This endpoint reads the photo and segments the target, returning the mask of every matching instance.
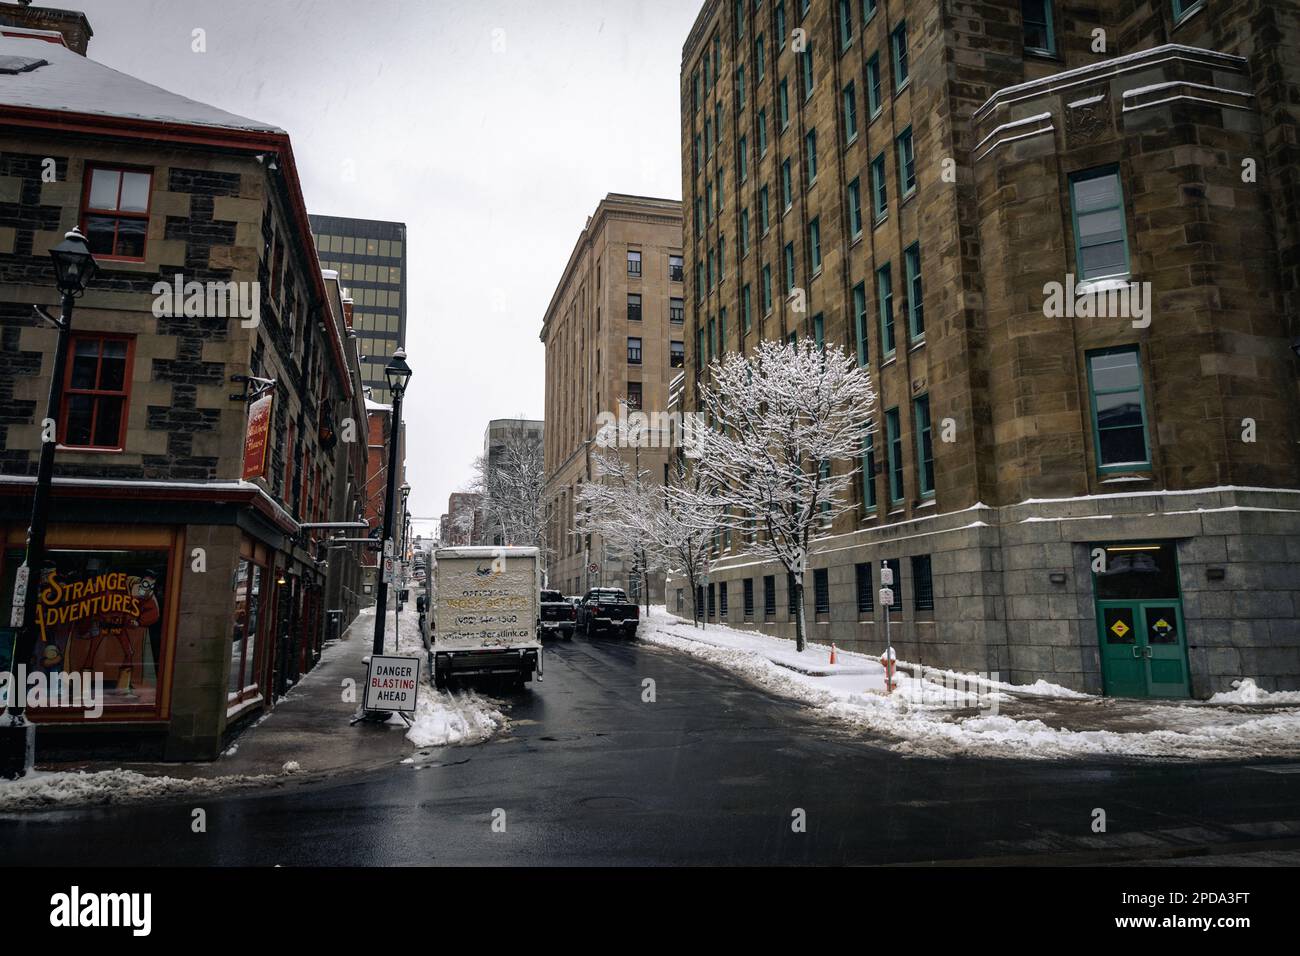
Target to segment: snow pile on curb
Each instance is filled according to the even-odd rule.
[[[225,777],[184,779],[164,776],[150,776],[133,771],[117,769],[97,772],[66,771],[52,772],[34,771],[15,781],[0,781],[0,811],[55,809],[66,806],[113,805],[144,799],[153,800],[259,786],[281,779],[275,775],[234,775]]]
[[[650,643],[675,649],[733,670],[769,691],[807,703],[830,719],[894,740],[891,750],[919,756],[965,755],[1040,759],[1091,756],[1233,759],[1300,754],[1300,710],[1248,715],[1199,704],[1143,703],[1142,725],[1156,730],[1076,730],[997,712],[988,705],[1034,694],[1068,709],[1076,698],[1087,706],[1110,701],[1067,690],[1043,681],[1022,687],[925,668],[927,678],[950,675],[960,679],[957,688],[899,673],[897,691],[885,696],[883,671],[877,662],[876,673],[822,676],[802,673],[772,663],[792,642],[757,633],[710,625],[697,640],[698,629],[656,606],[644,622],[637,636]],[[862,655],[841,654],[854,664],[872,660]],[[811,653],[825,657],[828,648],[810,645]],[[762,654],[756,645],[771,645],[772,654]]]
[[[1279,705],[1300,704],[1300,691],[1277,691],[1271,692],[1258,687],[1253,679],[1245,678],[1231,683],[1235,690],[1216,693],[1208,699],[1208,704],[1275,704]]]
[[[454,692],[435,689],[426,681],[421,684],[414,721],[406,736],[417,747],[478,743],[488,738],[505,723],[505,718],[488,700],[470,691]]]
[[[489,738],[507,721],[491,700],[471,691],[439,690],[433,686],[427,665],[427,657],[419,630],[417,613],[409,609],[402,614],[401,635],[396,634],[395,615],[390,613],[387,623],[385,646],[395,648],[394,653],[422,658],[421,679],[413,722],[405,737],[416,747],[444,746],[480,743]],[[375,611],[371,608],[363,610],[360,614],[369,614],[372,622]]]

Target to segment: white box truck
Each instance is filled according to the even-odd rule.
[[[503,675],[519,688],[542,671],[542,648],[537,635],[541,578],[537,547],[448,547],[436,549],[433,564],[433,638],[430,663],[436,687],[444,688],[450,678],[462,676]]]

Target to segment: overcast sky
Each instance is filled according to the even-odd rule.
[[[679,80],[681,48],[703,0],[207,0],[70,0],[57,6],[84,10],[95,32],[88,54],[105,64],[198,100],[289,130],[311,213],[404,221],[408,226],[408,352],[414,373],[405,408],[412,512],[434,518],[446,509],[447,495],[467,481],[488,419],[544,416],[544,360],[538,336],[543,313],[585,218],[608,191],[681,198]],[[206,53],[192,52],[194,29],[206,31]]]

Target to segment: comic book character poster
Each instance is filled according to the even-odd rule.
[[[55,674],[59,671],[102,674],[105,707],[156,707],[162,661],[164,594],[168,556],[166,550],[52,550],[40,572],[38,585],[31,589],[36,598],[36,642],[27,670]],[[7,593],[11,593],[17,566],[22,563],[22,551],[11,550],[6,554],[5,571]]]

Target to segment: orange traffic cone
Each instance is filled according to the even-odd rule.
[[[829,663],[833,665],[837,663],[836,648],[834,642],[831,646],[830,659]]]

